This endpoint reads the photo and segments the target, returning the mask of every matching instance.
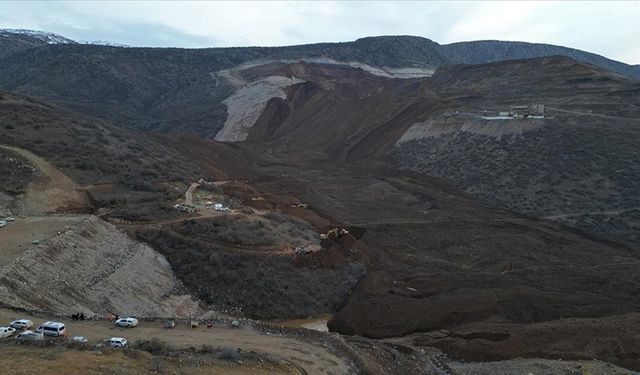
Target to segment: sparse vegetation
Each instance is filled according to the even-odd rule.
[[[358,263],[349,263],[339,267],[296,267],[290,257],[243,252],[239,250],[223,250],[222,247],[207,246],[197,241],[188,240],[172,235],[170,231],[149,229],[139,233],[139,237],[149,243],[167,258],[173,269],[186,286],[200,299],[219,308],[234,309],[241,306],[242,313],[252,317],[267,318],[279,318],[284,316],[305,317],[335,310],[349,295],[352,289],[365,273],[364,267]]]
[[[544,128],[526,133],[521,136],[510,136],[499,139],[461,132],[406,142],[395,148],[392,153],[396,161],[404,168],[452,180],[460,187],[485,202],[518,212],[535,216],[548,216],[573,213],[622,210],[640,206],[640,156],[637,152],[640,127],[628,126],[618,120],[590,119],[588,123],[562,117],[554,120],[547,120]],[[640,242],[638,232],[634,230],[640,223],[633,220],[627,221],[611,221],[573,220],[572,225],[602,235]]]

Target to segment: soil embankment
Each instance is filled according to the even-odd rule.
[[[146,316],[190,316],[198,311],[197,303],[188,294],[174,274],[165,258],[146,245],[132,240],[113,225],[94,217],[87,217],[79,223],[70,226],[59,234],[32,246],[0,269],[0,302],[11,306],[69,314],[81,311],[88,315],[113,313]]]

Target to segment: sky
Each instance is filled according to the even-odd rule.
[[[611,1],[596,2],[506,1],[453,1],[449,2],[393,1],[301,1],[297,2],[265,1],[172,2],[168,1],[0,1],[0,28],[20,28],[53,32],[78,41],[105,41],[133,46],[181,47],[273,46],[325,42],[351,41],[361,37],[383,35],[409,35],[422,36],[443,44],[463,41],[492,39],[556,44],[588,51],[631,64],[640,64],[640,2],[632,1],[617,2]]]

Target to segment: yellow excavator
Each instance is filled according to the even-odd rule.
[[[349,232],[349,231],[344,228],[335,227],[325,232],[327,233],[322,233],[320,234],[320,238],[321,240],[334,239],[340,238],[350,233]]]

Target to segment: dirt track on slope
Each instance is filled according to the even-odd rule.
[[[45,160],[22,148],[1,145],[0,147],[14,152],[25,158],[35,165],[42,173],[46,179],[29,184],[24,199],[24,214],[33,215],[51,213],[70,210],[75,211],[82,211],[86,206],[86,202],[85,193],[67,176]]]
[[[595,113],[584,112],[564,109],[553,107],[547,107],[547,110],[564,113],[572,114],[581,116],[600,117],[598,118],[612,119],[629,121],[640,122],[640,119],[634,118],[615,116],[608,115]]]

